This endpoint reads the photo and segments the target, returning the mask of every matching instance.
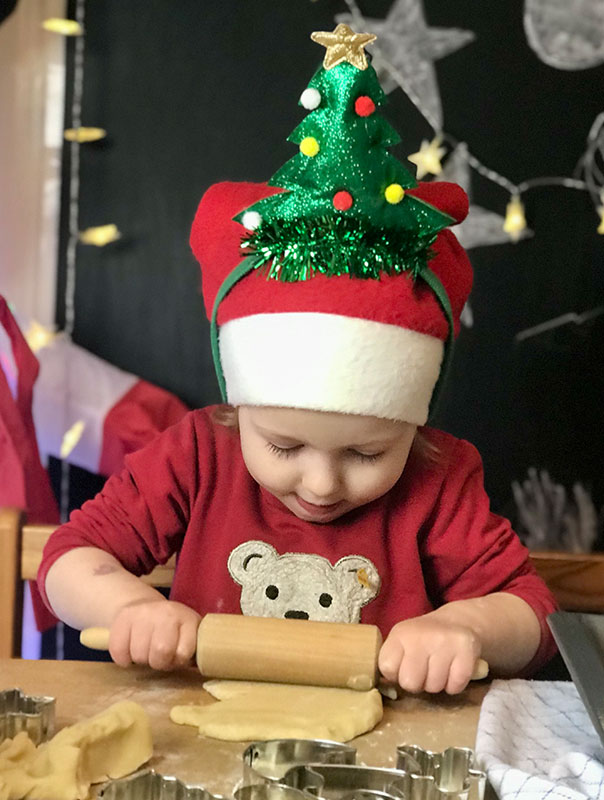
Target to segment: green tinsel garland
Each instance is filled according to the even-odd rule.
[[[324,216],[313,219],[280,220],[278,226],[266,221],[242,240],[242,249],[257,256],[257,269],[271,261],[266,277],[287,282],[307,280],[315,273],[337,276],[342,275],[367,279],[377,279],[383,274],[410,272],[414,280],[432,255],[428,249],[436,238],[436,233],[418,237],[417,231],[406,231],[399,229],[377,229],[356,218]]]

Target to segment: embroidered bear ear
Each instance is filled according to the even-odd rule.
[[[264,542],[257,540],[253,540],[244,543],[235,548],[231,553],[229,557],[227,566],[230,574],[236,582],[243,586],[250,580],[250,576],[253,574],[260,564],[264,565],[278,558],[278,553],[272,546]]]
[[[339,575],[342,591],[348,595],[354,602],[358,603],[359,607],[367,604],[378,594],[380,587],[380,578],[376,566],[368,559],[361,556],[346,556],[338,561],[334,566],[334,570]]]

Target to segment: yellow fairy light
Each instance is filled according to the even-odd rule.
[[[507,233],[514,242],[517,242],[521,237],[522,232],[526,229],[527,225],[524,210],[524,206],[519,195],[512,195],[512,196],[506,207],[506,215],[503,226],[503,230]]]
[[[42,26],[45,30],[67,36],[81,36],[84,32],[82,26],[75,20],[60,18],[48,18],[42,22]]]
[[[600,221],[597,230],[597,234],[604,234],[604,188],[600,193],[599,197],[601,205],[597,207],[597,211],[600,215]]]
[[[60,455],[61,459],[66,459],[74,449],[81,437],[85,427],[85,423],[81,420],[79,420],[70,427],[63,436],[60,451]]]
[[[441,158],[446,154],[446,148],[441,147],[441,139],[438,135],[430,142],[423,140],[419,151],[408,156],[408,160],[417,165],[417,178],[421,179],[427,174],[439,175],[442,171]]]
[[[405,191],[401,185],[396,183],[388,185],[384,192],[386,201],[391,204],[397,204],[402,201],[405,194]]]
[[[64,130],[64,138],[68,141],[82,143],[86,143],[96,141],[105,138],[107,134],[105,129],[94,127],[78,127]]]
[[[58,334],[34,320],[33,320],[26,331],[24,332],[24,336],[32,352],[36,353],[53,342]]]
[[[300,151],[305,155],[310,157],[314,157],[319,152],[320,148],[319,144],[314,137],[305,137],[301,142],[299,146]]]
[[[324,69],[328,70],[343,62],[347,62],[361,70],[366,70],[368,63],[364,48],[378,38],[373,34],[363,33],[355,33],[346,23],[339,23],[332,32],[322,31],[311,33],[311,39],[326,48],[323,64]]]
[[[79,238],[82,243],[101,247],[106,245],[121,238],[120,232],[115,224],[109,224],[101,226],[91,227],[80,232]]]

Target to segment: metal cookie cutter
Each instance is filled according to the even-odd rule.
[[[236,790],[233,794],[234,800],[314,800],[313,796],[306,794],[300,790],[277,783],[259,783],[251,785],[245,785]]]
[[[404,771],[396,769],[334,764],[312,764],[293,767],[283,776],[281,783],[327,800],[367,800],[371,797],[388,798],[404,798],[401,781],[408,777]]]
[[[212,794],[201,786],[186,784],[174,777],[161,775],[153,770],[144,770],[127,777],[107,782],[99,792],[97,798],[104,800],[222,800],[221,796]]]
[[[326,740],[300,739],[278,739],[254,742],[243,752],[243,781],[246,785],[269,781],[279,781],[290,768],[299,765],[313,763],[354,764],[356,760],[356,749],[340,743]]]
[[[441,800],[445,798],[464,800],[484,800],[486,781],[486,773],[474,768],[474,753],[470,748],[450,747],[441,752],[433,752],[414,745],[397,746],[397,768],[406,772],[408,776],[399,784],[407,800]]]
[[[19,688],[0,691],[0,742],[8,738],[12,738],[23,730],[36,745],[51,738],[54,733],[55,709],[55,699],[51,697],[25,695]]]

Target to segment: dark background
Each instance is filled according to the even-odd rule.
[[[107,128],[108,140],[80,147],[80,229],[115,222],[124,238],[104,248],[78,247],[75,341],[106,360],[176,393],[192,407],[218,401],[201,296],[199,269],[188,248],[189,230],[200,196],[215,180],[266,180],[296,151],[285,139],[305,114],[296,101],[325,53],[308,38],[313,30],[332,30],[335,14],[346,11],[344,0],[129,0],[86,3],[85,73],[82,124]],[[475,327],[461,331],[452,371],[434,423],[473,442],[483,454],[487,487],[495,510],[513,516],[510,482],[525,477],[528,466],[548,468],[555,480],[569,488],[576,479],[588,487],[598,508],[604,504],[602,400],[603,396],[604,316],[582,326],[570,325],[515,344],[515,333],[569,311],[583,312],[604,302],[604,239],[596,233],[598,219],[588,193],[549,187],[523,196],[532,240],[471,250],[476,282],[471,297]],[[477,40],[436,63],[446,132],[466,143],[479,160],[515,182],[541,175],[570,175],[583,152],[590,125],[604,106],[604,67],[567,72],[545,66],[528,46],[522,24],[523,0],[424,0],[428,25],[472,29]],[[433,132],[402,91],[396,90],[384,112],[404,140],[393,151],[403,162]],[[474,174],[473,202],[504,215],[508,196],[504,190]],[[98,488],[98,481],[77,470],[73,506]],[[366,16],[385,17],[391,0],[358,0]],[[59,327],[63,321],[65,227],[64,217],[57,317]],[[68,41],[68,84],[72,68],[73,40]],[[63,173],[69,174],[69,148],[65,148]],[[68,90],[66,128],[71,125]]]

